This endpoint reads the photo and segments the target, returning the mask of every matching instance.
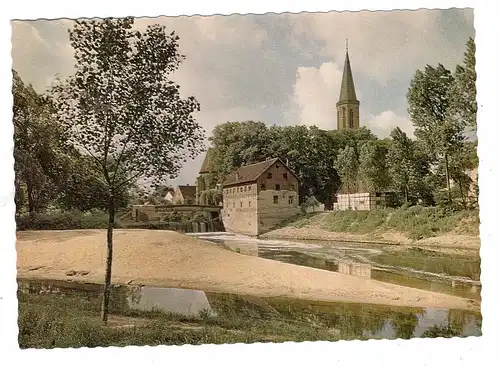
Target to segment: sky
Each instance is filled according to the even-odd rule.
[[[462,62],[467,39],[475,36],[472,9],[422,10],[311,13],[250,15],[137,18],[134,25],[141,31],[149,24],[162,24],[179,35],[180,52],[187,57],[171,78],[181,85],[180,91],[183,96],[195,96],[201,105],[201,111],[194,116],[209,136],[216,125],[230,121],[262,121],[269,125],[315,125],[323,129],[336,129],[336,114],[335,105],[338,100],[345,56],[345,43],[348,38],[350,60],[358,99],[360,103],[360,123],[382,138],[388,136],[391,130],[398,126],[411,136],[414,130],[407,114],[406,93],[415,70],[440,63],[452,70]],[[73,50],[69,44],[68,29],[72,27],[72,20],[12,21],[12,65],[26,83],[32,83],[37,91],[42,92],[55,80],[56,75],[67,76],[73,73]],[[193,184],[203,160],[203,154],[182,169],[178,178],[167,183],[171,184]]]

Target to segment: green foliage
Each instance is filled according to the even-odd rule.
[[[320,228],[334,232],[349,232],[363,234],[371,233],[380,227],[385,223],[388,212],[387,210],[377,210],[365,211],[356,211],[352,210],[346,211],[335,211],[327,214],[323,220]]]
[[[340,179],[335,167],[338,151],[342,149],[349,144],[355,148],[356,159],[359,155],[357,148],[365,141],[376,139],[374,135],[365,128],[354,131],[324,131],[314,126],[309,127],[303,125],[293,126],[267,126],[260,122],[246,121],[248,122],[228,122],[215,127],[211,140],[213,147],[213,163],[216,181],[222,182],[225,176],[235,168],[239,166],[277,157],[286,162],[299,179],[300,184],[299,189],[300,203],[308,196],[314,195],[320,202],[331,203],[332,196],[338,189],[340,185]]]
[[[356,234],[364,234],[381,233],[387,231],[396,231],[404,234],[411,239],[421,239],[447,233],[459,229],[461,234],[477,235],[479,226],[479,215],[477,210],[461,210],[455,206],[431,207],[404,205],[397,209],[376,209],[368,211],[358,211],[354,210],[336,211],[319,214],[310,214],[310,216],[301,216],[290,221],[286,225],[299,228],[307,225],[318,226],[322,229],[334,232],[346,232]],[[317,220],[320,215],[322,220]]]
[[[336,160],[335,165],[336,169],[342,180],[342,182],[349,191],[354,185],[358,176],[358,171],[359,165],[355,149],[351,146],[348,145],[343,149],[340,152]]]
[[[455,123],[463,125],[473,130],[477,130],[477,113],[476,90],[476,79],[477,77],[475,67],[476,62],[475,57],[475,53],[476,49],[474,40],[471,37],[466,44],[466,51],[464,55],[464,65],[457,65],[454,75],[454,82],[450,91],[450,107],[449,116]]]
[[[17,73],[13,69],[13,105],[15,176],[15,193],[16,211],[18,215],[27,212],[32,213],[39,212],[47,207],[57,196],[60,183],[65,176],[63,155],[64,151],[62,144],[62,132],[60,127],[51,117],[51,107],[48,99],[37,93],[31,85],[25,85]]]
[[[424,157],[419,152],[418,142],[412,140],[398,127],[391,132],[392,142],[388,150],[387,160],[388,168],[388,172],[391,176],[393,189],[402,194],[404,198],[404,202],[408,202],[414,198],[424,198],[426,188],[424,178],[429,173],[428,164]]]
[[[17,230],[21,231],[28,230],[63,230],[86,229],[106,229],[108,224],[108,216],[103,212],[97,211],[87,212],[73,211],[60,212],[56,211],[51,213],[26,215],[16,218]],[[115,221],[115,228],[121,227],[120,221]]]
[[[387,156],[389,149],[390,141],[384,140],[374,140],[366,142],[362,147],[361,146],[359,160],[360,160],[359,171],[362,182],[369,192],[383,192],[387,191],[391,183],[391,175],[389,174],[388,167]]]
[[[117,191],[142,177],[155,179],[156,184],[168,177],[175,177],[186,158],[197,156],[202,147],[203,131],[193,118],[193,113],[199,110],[200,106],[194,98],[181,99],[178,86],[169,79],[170,74],[177,69],[184,58],[178,51],[178,36],[173,32],[167,35],[165,27],[158,25],[149,25],[143,33],[133,30],[134,18],[89,20],[76,21],[74,27],[70,32],[70,42],[75,52],[75,74],[57,84],[51,91],[56,116],[65,129],[65,135],[69,143],[88,154],[99,168],[99,178],[112,194],[112,199]]]

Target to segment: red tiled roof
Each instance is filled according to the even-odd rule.
[[[228,175],[223,183],[223,186],[227,186],[237,184],[239,184],[256,181],[265,171],[275,163],[281,159],[277,158],[274,158],[257,163],[246,165],[239,168],[234,171]]]

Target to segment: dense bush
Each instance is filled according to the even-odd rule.
[[[61,230],[84,229],[103,229],[107,228],[108,222],[108,217],[106,213],[98,211],[93,211],[84,213],[77,211],[69,211],[63,212],[56,211],[46,214],[36,214],[17,217],[16,220],[17,230]],[[119,220],[115,218],[115,228],[120,228],[121,226]]]

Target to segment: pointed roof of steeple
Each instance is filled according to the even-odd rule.
[[[346,56],[344,66],[343,75],[339,99],[339,102],[357,101],[356,93],[352,73],[351,68],[348,51],[348,45],[346,39]]]
[[[199,172],[200,174],[205,173],[211,173],[213,169],[212,159],[213,153],[213,148],[208,148],[203,162]]]

